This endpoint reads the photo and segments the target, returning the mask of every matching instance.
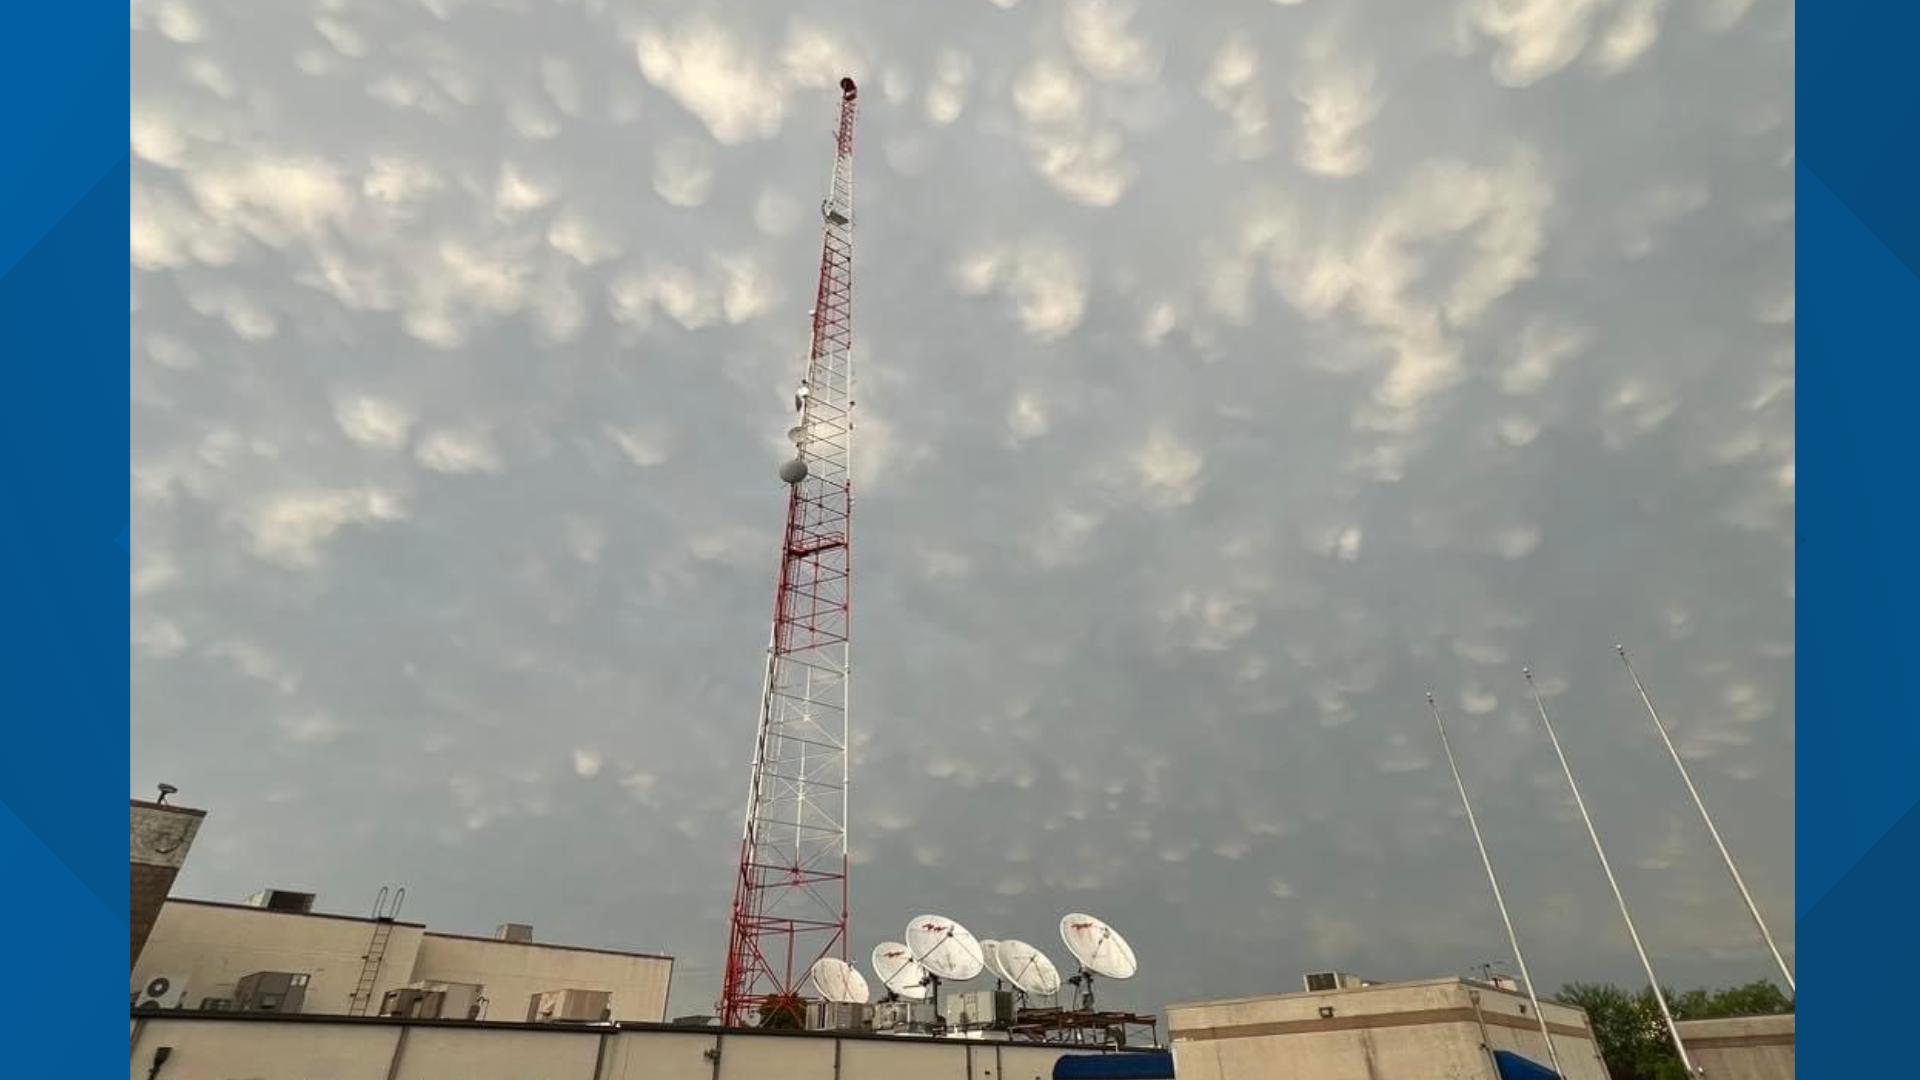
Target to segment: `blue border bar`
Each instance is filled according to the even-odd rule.
[[[0,917],[12,928],[13,966],[31,985],[37,1007],[8,1067],[29,1075],[109,1075],[120,1066],[120,1043],[101,1035],[124,1016],[117,975],[128,928],[121,803],[127,792],[127,473],[126,288],[128,41],[125,6],[91,0],[15,5],[0,72],[8,148],[0,191],[0,346],[15,392],[1,432],[12,494],[0,547],[13,586],[6,591],[5,740],[0,747]],[[1913,674],[1920,595],[1914,434],[1920,397],[1920,85],[1911,53],[1920,37],[1920,6],[1838,0],[1799,7],[1798,287],[1800,436],[1798,869],[1799,971],[1811,994],[1800,1003],[1802,1067],[1812,1076],[1883,1064],[1905,999],[1878,984],[1920,967],[1910,914],[1920,880],[1920,697]]]
[[[1841,0],[1798,7],[1797,288],[1798,517],[1797,706],[1797,981],[1811,989],[1799,1005],[1799,1070],[1807,1076],[1836,1076],[1891,1065],[1898,1076],[1916,1069],[1910,1056],[1895,1050],[1907,1009],[1895,985],[1920,962],[1913,917],[1920,867],[1920,693],[1915,689],[1916,617],[1920,611],[1915,430],[1920,389],[1920,81],[1915,74],[1915,43],[1920,41],[1920,9],[1911,4]]]
[[[109,1076],[125,1064],[115,1025],[126,1016],[119,973],[129,921],[124,808],[127,795],[128,585],[128,17],[125,4],[65,0],[11,6],[0,72],[0,102],[6,118],[0,179],[0,348],[10,393],[0,434],[10,496],[0,531],[0,559],[11,585],[4,591],[4,705],[0,713],[0,923],[9,927],[10,968],[32,991],[7,1010],[7,1074],[27,1076]]]

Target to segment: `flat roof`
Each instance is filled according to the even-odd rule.
[[[205,810],[171,804],[162,804],[155,801],[133,798],[129,802],[134,807],[199,817],[207,816]]]
[[[210,900],[171,896],[166,899],[165,904],[179,904],[251,912],[264,915],[303,918],[312,918],[354,922],[371,924],[378,921],[370,916],[362,916],[312,911],[296,911],[267,908],[245,903]],[[394,925],[417,928],[424,930],[427,924],[400,920],[391,920]]]
[[[1367,993],[1387,990],[1458,985],[1506,995],[1524,1001],[1527,995],[1521,990],[1511,990],[1488,983],[1459,976],[1392,982],[1378,982],[1363,986],[1314,991],[1302,990],[1202,1001],[1169,1004],[1166,1010],[1217,1007],[1270,1001]],[[1540,1004],[1585,1014],[1580,1007],[1542,998]]]
[[[528,942],[509,941],[491,937],[430,930],[425,923],[391,919],[394,925],[421,929],[424,936],[502,946],[549,949],[673,962],[676,958],[666,954],[536,941]],[[377,921],[372,917],[313,911],[294,911],[270,909],[249,904],[182,897],[168,897],[166,903],[245,911],[267,915],[326,919],[371,924]]]
[[[665,960],[671,962],[676,959],[673,955],[638,951],[554,943],[539,941],[512,941],[492,937],[428,930],[425,936],[448,939],[478,942],[493,945],[541,948],[604,954],[645,959]]]

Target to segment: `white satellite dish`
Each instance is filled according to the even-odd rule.
[[[872,951],[871,963],[885,988],[894,996],[907,1001],[924,1001],[931,993],[925,983],[928,973],[914,958],[907,945],[896,942],[883,942]]]
[[[1138,971],[1138,965],[1134,952],[1122,936],[1102,920],[1084,913],[1070,913],[1061,919],[1060,932],[1064,944],[1085,970],[1097,975],[1118,979],[1130,978]]]
[[[911,921],[906,928],[906,940],[913,957],[937,979],[963,981],[979,976],[984,967],[984,956],[979,942],[966,928],[953,920],[941,916],[929,914],[920,916]]]
[[[1007,977],[1003,969],[999,966],[997,956],[1001,942],[991,939],[981,939],[979,943],[982,954],[985,973],[1000,981],[1006,981]]]
[[[1058,994],[1061,984],[1059,972],[1050,959],[1034,946],[1019,940],[999,941],[995,956],[1008,982],[1024,993],[1051,997]]]
[[[823,957],[815,962],[810,969],[810,978],[816,990],[830,1003],[865,1004],[869,1001],[869,987],[863,975],[851,965],[837,957]]]

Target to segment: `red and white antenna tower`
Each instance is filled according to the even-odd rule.
[[[848,944],[848,714],[851,575],[852,323],[852,160],[857,91],[852,78],[843,78],[831,186],[823,205],[824,239],[807,365],[794,399],[796,456],[779,470],[790,492],[732,913],[720,1012],[724,1024],[738,1026],[768,1022],[776,1012],[796,1009],[813,961],[827,955],[846,956]]]

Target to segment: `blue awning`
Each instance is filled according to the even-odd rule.
[[[1494,1056],[1501,1080],[1560,1080],[1559,1075],[1551,1069],[1532,1060],[1507,1050],[1495,1050]]]
[[[1085,1054],[1066,1054],[1057,1060],[1052,1073],[1054,1080],[1171,1080],[1175,1076],[1171,1052],[1144,1052],[1139,1053]]]

